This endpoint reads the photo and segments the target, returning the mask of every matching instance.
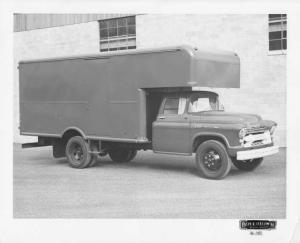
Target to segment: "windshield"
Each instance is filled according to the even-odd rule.
[[[196,113],[200,112],[207,111],[219,110],[218,103],[218,98],[216,94],[208,92],[200,92],[202,93],[193,94],[190,98],[190,100],[188,108],[188,112],[191,113]]]

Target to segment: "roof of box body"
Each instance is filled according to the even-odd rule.
[[[99,53],[95,54],[95,53],[79,55],[69,56],[65,56],[49,58],[22,60],[18,63],[22,64],[27,63],[43,62],[60,61],[64,60],[83,59],[99,59],[103,58],[103,59],[115,56],[131,55],[135,55],[149,53],[153,53],[173,51],[184,51],[193,58],[193,57],[200,60],[204,60],[222,62],[233,63],[239,64],[239,59],[237,54],[233,52],[228,51],[214,50],[201,50],[197,48],[194,48],[188,45],[183,45],[181,46],[164,47],[158,48],[152,48],[142,49],[130,50],[118,51],[103,53]]]

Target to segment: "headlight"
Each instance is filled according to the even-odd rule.
[[[247,129],[246,128],[242,128],[239,132],[239,137],[240,139],[244,138],[247,132]]]
[[[277,125],[273,125],[270,130],[270,134],[272,135],[274,133],[276,126]]]

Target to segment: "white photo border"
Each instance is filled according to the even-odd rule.
[[[70,1],[66,0],[61,2],[41,1],[30,1],[0,2],[1,46],[1,83],[3,91],[1,95],[2,112],[1,125],[1,153],[5,154],[0,162],[0,243],[25,242],[41,242],[45,243],[68,242],[165,242],[296,242],[300,243],[299,234],[295,233],[296,224],[300,217],[299,208],[300,162],[299,138],[300,110],[298,104],[300,76],[299,60],[300,54],[300,35],[299,31],[300,15],[300,5],[293,1],[258,1],[246,2],[242,4],[236,1],[209,1],[205,2],[189,1],[153,1],[149,2],[143,1],[124,1],[120,2],[114,1]],[[216,13],[266,13],[283,11],[288,14],[288,28],[287,81],[287,190],[287,217],[277,221],[277,230],[265,231],[262,236],[252,236],[246,231],[239,230],[239,220],[217,219],[90,219],[13,219],[13,155],[12,151],[13,137],[13,54],[13,13],[91,13],[98,12],[109,13],[195,13],[199,14]]]

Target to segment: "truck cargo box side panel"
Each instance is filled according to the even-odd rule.
[[[77,59],[73,60],[29,63],[20,65],[20,127],[21,133],[61,134],[67,127],[77,127],[84,131],[86,134],[93,133],[99,129],[99,123],[102,131],[107,131],[107,120],[105,116],[101,116],[101,121],[96,122],[98,115],[107,113],[106,96],[107,92],[105,82],[101,86],[100,83],[106,80],[107,73],[106,60],[96,60],[102,62],[102,66],[97,63],[92,63],[88,60]]]
[[[84,125],[87,135],[92,136],[110,136],[110,123],[108,114],[109,112],[108,102],[109,100],[108,88],[109,76],[109,59],[97,59],[93,60],[84,60],[88,73],[86,75],[87,79],[85,85],[91,85],[93,90],[89,92],[88,96],[89,104],[88,123]]]
[[[195,61],[195,79],[194,77],[195,84],[193,85],[199,86],[219,88],[240,88],[240,67],[239,63],[228,62],[218,61],[202,60],[200,59]]]
[[[192,57],[187,53],[183,51],[178,50],[176,51],[172,51],[153,53],[142,54],[133,56],[131,66],[129,70],[134,70],[134,78],[138,83],[138,88],[147,88],[170,87],[184,87],[188,86],[191,79],[191,69]]]
[[[106,114],[109,116],[110,136],[114,138],[122,138],[137,139],[141,137],[140,130],[140,124],[139,94],[138,90],[139,82],[137,78],[137,72],[142,71],[138,68],[138,63],[140,60],[139,56],[135,55],[130,57],[126,56],[110,57],[109,76],[109,80],[108,84],[109,90],[109,112]],[[145,69],[141,67],[140,68]]]
[[[39,102],[26,102],[21,104],[21,124],[20,128],[22,133],[35,134],[49,134],[57,136],[61,135],[65,128],[73,126],[74,127],[83,127],[79,125],[84,123],[83,119],[87,116],[87,103],[82,102],[74,103],[63,103],[47,102],[43,103]]]

